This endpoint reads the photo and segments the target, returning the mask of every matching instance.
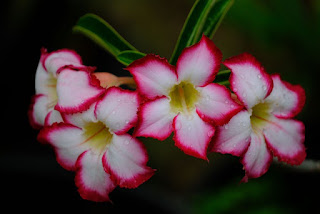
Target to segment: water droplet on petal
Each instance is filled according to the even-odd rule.
[[[228,104],[230,102],[227,100],[225,100],[225,103]]]
[[[187,129],[190,131],[191,129],[191,125],[189,125]]]
[[[244,93],[241,95],[245,98],[247,95],[248,94]]]
[[[260,74],[257,76],[260,80],[261,79],[261,75]]]
[[[234,88],[233,91],[236,92],[239,90],[236,88]]]
[[[230,105],[231,108],[234,108],[234,105]]]
[[[116,112],[117,111],[112,111],[113,116]]]
[[[125,145],[128,145],[129,144],[129,140],[126,140],[125,143]]]
[[[246,127],[246,124],[243,122],[241,122],[241,126],[244,127]]]
[[[264,86],[261,88],[265,91],[268,89],[266,88],[268,87]]]
[[[230,128],[229,127],[228,124],[225,124],[224,127],[226,129]]]

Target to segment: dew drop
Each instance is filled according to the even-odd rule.
[[[241,95],[245,98],[247,95],[248,94],[244,93]]]
[[[127,124],[130,122],[127,120],[124,122]]]
[[[268,89],[266,88],[268,87],[264,86],[261,88],[265,91]]]
[[[125,143],[125,145],[128,145],[129,144],[129,140],[126,140]]]
[[[230,105],[231,108],[235,108],[234,107],[233,103],[232,105]]]
[[[225,100],[225,103],[228,104],[230,102],[227,100]]]
[[[191,129],[191,125],[189,125],[187,129],[188,129],[189,132]]]
[[[236,92],[239,90],[236,88],[234,88],[233,91]]]
[[[229,127],[228,124],[224,125],[225,130],[226,129],[230,128]]]
[[[112,111],[113,116],[116,112],[117,111]]]
[[[257,76],[260,80],[261,79],[261,75],[260,74]]]
[[[246,127],[246,124],[243,122],[241,122],[241,126],[244,127]]]

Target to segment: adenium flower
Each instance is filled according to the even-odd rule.
[[[280,79],[278,74],[271,75],[267,74],[259,62],[250,54],[245,53],[225,60],[224,64],[231,70],[230,80],[231,88],[245,108],[236,115],[226,124],[218,128],[215,137],[212,151],[230,154],[241,157],[241,162],[244,166],[245,174],[243,181],[246,181],[250,178],[256,178],[261,176],[267,171],[275,155],[279,160],[294,165],[298,165],[302,163],[306,156],[304,144],[305,134],[304,136],[305,128],[302,122],[292,119],[295,116],[302,110],[305,102],[305,93],[303,88],[298,85],[293,85]]]
[[[67,65],[72,65],[82,67],[82,61],[80,56],[75,52],[71,50],[67,49],[63,49],[48,53],[46,49],[42,48],[41,51],[41,55],[39,63],[36,71],[35,84],[35,94],[32,98],[31,104],[29,108],[28,114],[30,123],[33,128],[40,129],[46,122],[49,123],[62,121],[61,114],[53,109],[57,103],[57,94],[56,89],[58,70]],[[48,114],[54,115],[54,121],[49,122],[46,118]]]
[[[177,62],[176,67],[169,64],[167,60],[154,55],[148,55],[135,61],[126,68],[132,74],[137,85],[137,89],[142,96],[147,100],[140,108],[138,115],[139,121],[134,133],[135,136],[152,137],[161,140],[167,139],[173,131],[174,135],[175,145],[187,154],[203,159],[207,159],[206,155],[208,145],[215,131],[214,125],[221,125],[229,121],[232,116],[241,110],[242,106],[233,101],[230,93],[225,87],[218,84],[212,83],[220,67],[222,56],[220,51],[209,38],[203,36],[200,42],[190,47],[184,49]]]
[[[78,96],[83,93],[85,97],[91,92],[81,88],[88,88],[92,87],[89,81],[83,82],[79,88],[77,84],[82,74],[77,71],[69,69],[64,69],[59,75],[57,87],[58,95],[59,99],[58,104],[58,109],[63,109],[68,113],[62,113],[63,122],[59,123],[55,123],[50,126],[45,126],[40,132],[38,136],[38,141],[49,143],[55,150],[57,160],[62,167],[76,172],[75,182],[80,194],[82,198],[94,201],[109,201],[109,193],[117,186],[128,188],[135,188],[147,180],[154,174],[154,170],[146,166],[148,159],[146,150],[142,143],[126,133],[136,124],[137,118],[137,112],[139,104],[139,97],[137,92],[125,90],[115,87],[111,87],[105,90],[104,94],[95,102],[91,104],[87,110],[78,113],[80,100]],[[70,96],[74,94],[74,99]]]

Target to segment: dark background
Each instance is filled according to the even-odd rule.
[[[134,190],[117,188],[109,195],[114,203],[96,203],[81,199],[74,184],[74,173],[64,170],[57,163],[52,149],[35,141],[38,132],[30,127],[27,116],[27,112],[31,97],[34,93],[34,78],[40,55],[40,47],[46,47],[50,52],[62,48],[70,48],[76,50],[82,57],[85,65],[97,66],[97,71],[106,71],[122,76],[129,75],[114,58],[84,36],[72,33],[72,28],[80,16],[90,12],[99,15],[112,25],[121,35],[142,52],[153,53],[169,58],[185,19],[193,4],[191,0],[184,1],[172,0],[153,1],[141,0],[132,1],[128,0],[107,1],[91,0],[46,1],[36,0],[12,0],[2,2],[1,11],[1,46],[2,102],[0,162],[1,206],[3,210],[9,208],[10,212],[19,211],[46,212],[55,211],[63,212],[118,213],[122,212],[143,213],[313,213],[319,213],[320,170],[307,172],[280,165],[273,164],[265,175],[246,184],[238,184],[244,174],[238,158],[227,155],[209,154],[210,163],[185,155],[175,147],[172,141],[159,142],[141,138],[147,147],[150,157],[149,166],[157,169],[157,173],[146,183]],[[224,59],[245,52],[250,52],[261,62],[269,73],[280,73],[283,79],[294,84],[300,84],[306,89],[307,99],[305,107],[297,118],[306,124],[306,136],[307,158],[320,161],[319,123],[320,119],[319,91],[320,11],[320,0],[236,0],[234,4],[223,21],[213,40],[223,53]]]

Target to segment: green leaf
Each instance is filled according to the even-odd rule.
[[[117,60],[123,64],[123,65],[127,66],[132,63],[132,62],[145,56],[147,54],[142,53],[138,51],[134,51],[129,50],[125,51],[124,51],[120,53],[120,54],[116,56]]]
[[[197,0],[193,6],[187,18],[181,31],[170,61],[171,64],[176,64],[178,58],[184,48],[192,45],[199,41],[203,34],[212,38],[214,34],[219,26],[222,20],[234,1],[235,0]]]
[[[137,50],[128,42],[109,24],[101,18],[96,15],[92,14],[86,14],[79,19],[77,23],[73,28],[73,32],[78,32],[88,37],[113,55],[118,56],[122,52],[128,50]]]
[[[204,25],[203,32],[205,35],[212,39],[214,35],[221,23],[221,22],[232,5],[233,5],[234,1],[235,0],[218,0],[210,11],[206,21]]]

